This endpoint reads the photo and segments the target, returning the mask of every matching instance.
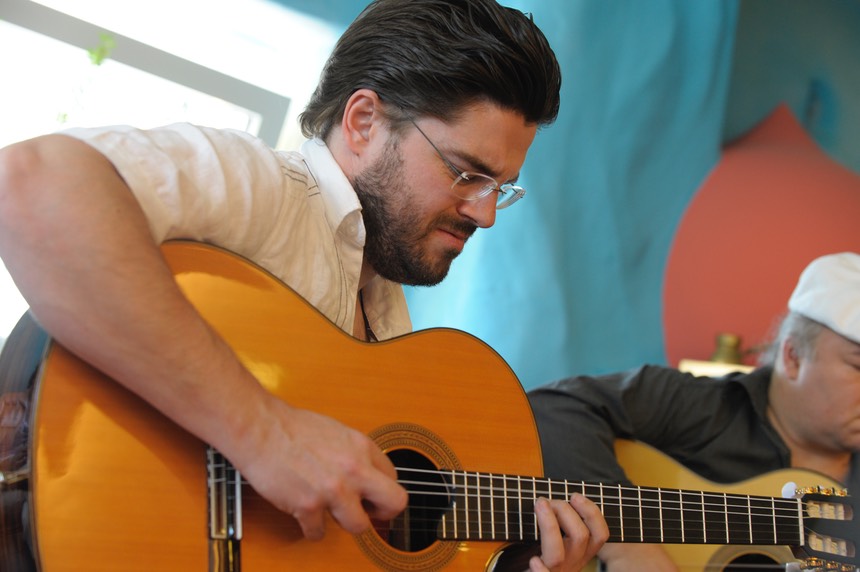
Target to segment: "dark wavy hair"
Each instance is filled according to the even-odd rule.
[[[366,88],[375,91],[387,105],[386,114],[394,124],[412,117],[429,116],[451,121],[468,105],[481,101],[488,101],[522,114],[526,122],[543,126],[552,123],[557,117],[560,99],[561,74],[558,62],[546,38],[529,16],[517,10],[501,6],[494,0],[375,0],[365,8],[339,39],[322,72],[320,81],[300,119],[302,131],[306,137],[326,138],[333,127],[340,122],[348,99],[358,89]]]

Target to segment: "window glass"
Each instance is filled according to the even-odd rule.
[[[27,77],[26,89],[8,90],[3,93],[0,108],[0,123],[4,126],[0,136],[0,146],[69,127],[126,123],[145,128],[180,121],[187,121],[210,126],[236,128],[258,135],[260,115],[252,110],[242,108],[210,94],[196,90],[108,58],[98,65],[92,63],[87,51],[24,28],[0,21],[0,50],[5,54],[24,53],[27,57],[0,59],[0,74],[4,77]],[[100,40],[95,39],[92,47],[97,48]],[[34,68],[42,73],[31,73]]]
[[[208,0],[138,0],[131,2],[108,0],[43,0],[37,3],[16,0],[0,8],[0,53],[14,55],[0,58],[0,76],[7,87],[0,91],[0,146],[67,127],[122,123],[148,127],[180,121],[240,129],[256,134],[262,121],[258,110],[245,108],[218,96],[217,89],[201,91],[111,59],[109,55],[98,65],[92,63],[88,50],[14,23],[3,12],[34,4],[62,13],[59,18],[78,19],[107,31],[107,35],[93,34],[90,49],[109,44],[113,34],[129,38],[290,100],[276,142],[278,147],[295,148],[303,141],[296,119],[313,91],[323,65],[341,30],[266,0],[234,0],[219,2]],[[4,268],[0,264],[0,345],[27,307]],[[18,78],[14,84],[8,78]]]

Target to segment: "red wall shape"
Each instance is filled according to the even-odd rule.
[[[715,336],[721,331],[742,335],[744,349],[766,342],[775,322],[783,315],[788,299],[801,271],[815,257],[828,253],[849,250],[860,252],[860,176],[830,159],[807,134],[786,106],[780,106],[761,124],[745,136],[725,148],[722,158],[694,197],[680,223],[669,254],[663,290],[663,317],[667,361],[675,367],[681,358],[706,359],[713,353]]]

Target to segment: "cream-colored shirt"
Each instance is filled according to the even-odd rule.
[[[276,151],[244,132],[177,124],[145,131],[125,126],[67,130],[62,133],[83,140],[105,155],[113,164],[137,198],[147,217],[154,237],[159,243],[172,239],[190,239],[217,245],[251,260],[278,277],[343,330],[352,334],[365,237],[360,203],[349,182],[322,140],[307,141],[298,152]],[[387,339],[412,331],[402,286],[376,276],[364,288],[364,308],[376,338]]]

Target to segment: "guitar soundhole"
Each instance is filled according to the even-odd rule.
[[[407,552],[416,552],[426,549],[437,541],[437,525],[449,503],[446,484],[435,466],[423,455],[407,448],[387,452],[398,471],[398,479],[408,491],[409,498],[406,510],[393,520],[375,524],[376,531],[391,547]]]
[[[764,554],[747,554],[732,560],[730,564],[724,569],[724,572],[769,572],[773,571],[777,561]]]

